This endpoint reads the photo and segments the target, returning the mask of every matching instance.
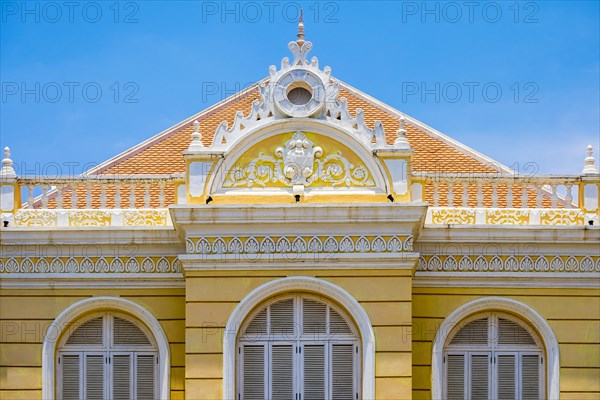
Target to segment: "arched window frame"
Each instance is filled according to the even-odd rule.
[[[53,322],[46,332],[42,348],[42,399],[47,400],[53,400],[57,398],[56,376],[57,368],[56,360],[58,345],[68,333],[72,332],[71,327],[87,314],[105,311],[113,311],[130,316],[140,321],[151,334],[150,338],[155,341],[158,350],[159,364],[157,377],[158,381],[158,394],[162,400],[170,398],[170,358],[169,345],[166,335],[157,319],[147,310],[138,304],[126,299],[115,297],[106,297],[102,296],[83,299],[66,308]]]
[[[294,276],[270,281],[255,289],[240,302],[231,315],[226,325],[223,343],[224,360],[223,365],[223,398],[230,399],[236,398],[236,354],[237,340],[242,324],[257,306],[272,297],[288,292],[307,292],[322,296],[338,304],[353,321],[360,336],[362,354],[361,359],[361,399],[375,399],[375,338],[371,323],[365,311],[356,300],[346,291],[340,287],[330,282],[315,278]]]
[[[544,387],[546,397],[550,400],[558,400],[560,396],[560,359],[558,343],[552,330],[544,318],[533,309],[525,304],[509,298],[497,297],[484,297],[465,304],[458,308],[445,318],[438,331],[434,340],[432,354],[432,400],[442,400],[444,391],[444,366],[443,361],[444,349],[450,334],[455,332],[454,328],[468,318],[474,315],[488,311],[497,311],[515,315],[519,319],[529,325],[541,340],[542,348],[545,353],[545,377]]]

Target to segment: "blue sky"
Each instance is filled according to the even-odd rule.
[[[333,76],[487,155],[518,170],[530,172],[532,165],[542,173],[580,173],[587,144],[600,148],[600,9],[598,1],[453,2],[267,1],[234,2],[208,1],[41,2],[1,1],[0,67],[2,87],[0,103],[0,146],[10,145],[17,169],[33,174],[78,173],[123,151],[269,74],[267,68],[289,54],[286,43],[295,38],[298,7],[304,7],[306,34],[321,65],[331,65]]]

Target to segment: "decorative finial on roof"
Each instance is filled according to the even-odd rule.
[[[595,159],[593,156],[593,149],[592,145],[588,145],[587,148],[587,156],[584,161],[584,167],[581,173],[583,175],[594,174],[598,174],[599,172],[595,165]]]
[[[304,31],[304,27],[303,12],[301,8],[300,7],[299,21],[298,26],[297,41],[296,41],[300,47],[304,44],[305,40],[304,41],[305,36]]]
[[[196,120],[193,125],[194,127],[194,131],[191,136],[192,140],[188,149],[190,151],[195,151],[204,149],[204,145],[202,142],[202,136],[200,132],[199,131],[199,122],[200,121]]]
[[[0,171],[0,177],[5,178],[16,178],[16,173],[13,167],[13,162],[11,158],[10,160],[10,148],[5,146],[4,151],[4,158],[2,161],[2,167]]]
[[[405,118],[401,115],[399,122],[399,128],[397,132],[397,137],[394,143],[394,147],[399,148],[406,148],[406,149],[410,148],[410,144],[409,144],[407,139],[406,138],[406,134],[407,132],[405,128]]]

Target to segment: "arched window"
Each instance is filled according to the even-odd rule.
[[[544,387],[544,356],[542,344],[535,332],[523,322],[512,315],[498,312],[489,312],[474,315],[464,320],[450,332],[444,348],[443,358],[444,376],[444,398],[449,400],[480,399],[507,399],[538,400],[546,398]]]
[[[357,399],[359,395],[360,359],[359,339],[356,329],[351,321],[339,308],[320,297],[306,294],[280,296],[263,303],[249,316],[242,326],[238,340],[237,369],[237,397],[241,399],[301,399],[305,400],[318,399]]]
[[[136,399],[147,399],[152,400],[158,398],[158,349],[150,331],[138,321],[123,314],[105,312],[92,314],[81,319],[70,327],[59,344],[57,355],[57,364],[58,369],[57,382],[59,399],[72,400]]]

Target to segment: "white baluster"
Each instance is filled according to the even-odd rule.
[[[527,208],[528,206],[528,187],[527,183],[524,183],[520,186],[522,187],[521,202],[521,208]]]
[[[165,181],[161,180],[159,183],[159,187],[160,191],[159,196],[159,206],[160,208],[164,208],[165,204],[165,190],[164,192],[165,186]]]
[[[33,209],[34,207],[34,194],[33,196],[34,189],[34,185],[30,185],[32,184],[28,185],[27,184],[28,192],[27,201],[27,205],[29,209]]]
[[[543,186],[544,186],[543,182],[539,182],[538,186],[537,184],[536,187],[537,192],[536,201],[536,207],[538,208],[542,208],[543,190]]]
[[[552,208],[556,208],[557,206],[558,199],[557,188],[557,184],[553,184],[551,185],[552,189],[551,200],[551,204]]]
[[[129,206],[129,208],[134,209],[135,207],[135,202],[136,198],[135,193],[135,185],[133,181],[131,181],[130,184]]]
[[[62,209],[63,207],[63,191],[65,187],[66,186],[62,184],[58,184],[56,190],[57,190],[56,205],[57,209]]]
[[[453,182],[454,181],[450,180],[448,182],[448,193],[447,197],[448,203],[448,207],[453,207],[454,194],[453,193]]]
[[[438,181],[434,181],[433,184],[434,193],[433,191],[434,208],[439,206],[439,198],[438,185]]]
[[[481,208],[482,206],[483,208],[483,189],[482,191],[483,182],[482,180],[478,180],[477,183],[477,207]]]
[[[462,206],[464,207],[468,207],[469,194],[468,193],[468,181],[464,180],[462,184],[463,191],[462,196]]]
[[[507,184],[507,208],[512,208],[513,206],[513,185],[512,181],[508,181]]]
[[[498,206],[498,193],[497,195],[498,181],[496,180],[494,180],[492,184],[492,206],[493,208],[497,208]]]
[[[115,203],[114,208],[116,209],[120,209],[121,207],[121,183],[119,182],[115,182],[115,196],[114,201]]]
[[[72,191],[71,196],[71,209],[76,209],[77,207],[78,196],[77,195],[78,184],[77,183],[73,183],[71,186]]]
[[[101,188],[100,203],[100,208],[105,209],[106,207],[106,183],[102,182],[103,183],[100,183]]]
[[[566,183],[565,185],[566,189],[567,193],[566,191],[565,199],[567,203],[566,207],[569,208],[573,208],[573,199],[572,190],[573,184],[571,183]]]
[[[144,196],[144,207],[146,208],[150,208],[150,183],[145,183],[144,186],[144,191],[145,189]]]
[[[44,185],[42,187],[42,209],[47,209],[48,203],[48,186]]]
[[[87,181],[86,184],[86,207],[87,209],[91,209],[92,207],[92,183],[91,181]]]

